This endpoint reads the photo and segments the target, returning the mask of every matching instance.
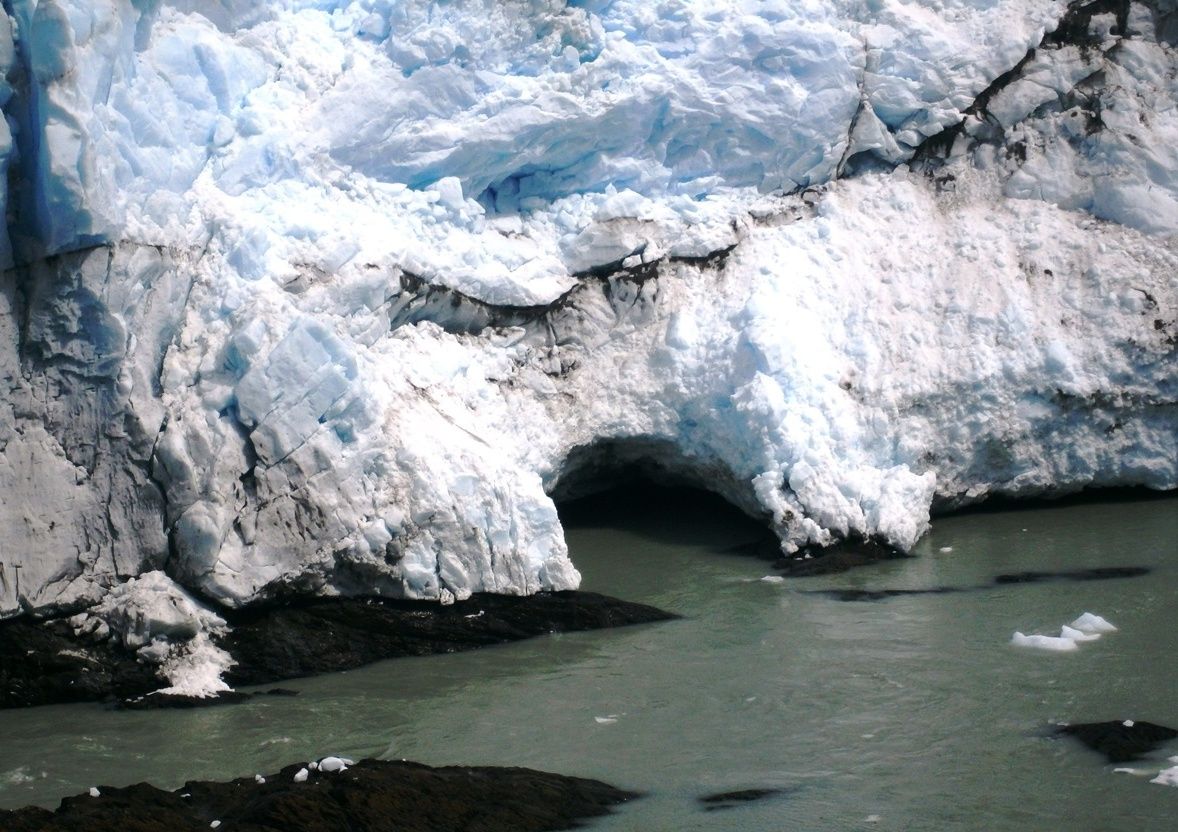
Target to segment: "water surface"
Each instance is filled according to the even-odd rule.
[[[1043,736],[1048,722],[1134,718],[1178,726],[1178,499],[1093,503],[941,518],[911,558],[817,579],[762,582],[768,564],[729,550],[759,535],[756,528],[721,505],[673,492],[652,503],[633,493],[580,503],[564,513],[570,547],[586,588],[679,612],[683,620],[610,631],[561,635],[462,654],[390,661],[351,672],[285,683],[301,695],[193,711],[123,712],[79,704],[0,712],[0,807],[48,804],[97,784],[121,785],[145,779],[168,788],[193,778],[220,779],[274,770],[294,760],[332,753],[412,759],[431,764],[510,764],[593,777],[650,794],[592,827],[598,830],[1173,830],[1178,791],[1123,772],[1073,742]],[[1089,609],[1118,624],[1121,630],[1068,655],[1028,651],[1008,644],[1014,630],[1050,632]],[[993,585],[998,573],[1065,570],[1112,566],[1151,566],[1146,577]],[[904,595],[877,602],[845,602],[810,591],[822,589],[938,588],[967,588],[961,593]],[[747,788],[780,788],[775,796],[721,811],[704,812],[699,796]],[[1175,746],[1134,768],[1155,775]]]

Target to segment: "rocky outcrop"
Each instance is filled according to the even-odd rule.
[[[298,763],[263,778],[243,778],[224,783],[190,782],[175,791],[164,791],[144,783],[124,788],[98,787],[89,795],[66,798],[55,812],[37,808],[0,812],[0,826],[8,832],[204,832],[212,827],[245,832],[337,832],[343,828],[373,832],[432,832],[443,829],[455,832],[538,832],[576,828],[585,819],[603,815],[637,795],[600,782],[519,768],[465,767],[434,768],[409,762],[363,760],[340,771],[309,771]]]
[[[347,670],[384,659],[455,652],[542,635],[669,620],[675,616],[649,606],[626,602],[592,593],[570,591],[519,597],[480,594],[451,605],[372,598],[301,600],[225,613],[227,625],[216,631],[209,648],[224,656],[211,672],[212,680],[237,685],[262,685],[286,679]],[[45,622],[18,619],[0,623],[0,708],[67,702],[115,699],[125,708],[183,707],[241,701],[250,696],[222,687],[199,688],[177,684],[167,673],[173,666],[152,654],[176,649],[177,659],[195,665],[201,653],[189,653],[191,634],[134,647],[113,639],[94,622],[88,627],[62,619]],[[182,680],[198,676],[189,667]]]

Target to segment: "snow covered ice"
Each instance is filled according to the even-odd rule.
[[[928,527],[930,511],[1003,495],[1059,494],[1094,485],[1178,486],[1178,438],[1171,413],[1178,337],[1178,83],[1165,31],[1172,5],[1131,3],[1124,27],[1052,0],[797,3],[780,0],[564,0],[190,2],[14,0],[0,20],[0,161],[10,171],[0,307],[0,527],[4,552],[22,552],[19,594],[10,565],[0,572],[0,616],[26,609],[83,615],[76,626],[104,628],[170,669],[174,689],[215,692],[226,661],[205,638],[220,620],[195,597],[238,607],[285,589],[454,601],[478,590],[519,594],[578,585],[552,497],[580,492],[601,457],[653,459],[668,473],[710,488],[773,528],[786,552],[860,535],[909,549]],[[134,614],[116,615],[109,598],[135,599]]]

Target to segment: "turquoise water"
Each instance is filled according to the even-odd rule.
[[[512,764],[593,777],[648,794],[592,827],[599,830],[1173,830],[1178,816],[1178,791],[1121,772],[1078,744],[1044,736],[1047,723],[1131,718],[1178,726],[1178,499],[1123,501],[940,518],[911,558],[823,578],[767,583],[768,565],[730,550],[759,531],[721,505],[670,493],[657,506],[629,496],[578,504],[564,514],[572,556],[585,577],[582,587],[680,612],[681,620],[618,630],[556,636],[463,654],[386,662],[352,672],[285,683],[301,695],[194,711],[119,713],[99,706],[58,706],[0,713],[0,808],[55,801],[96,784],[121,785],[145,779],[169,788],[192,778],[227,779],[330,753],[407,758],[433,764]],[[1014,630],[1049,632],[1088,609],[1113,621],[1121,630],[1068,655],[1017,649],[1008,644]],[[993,586],[997,573],[1119,565],[1152,567],[1147,577]],[[900,596],[879,602],[843,602],[811,591],[826,588],[931,588],[942,586],[972,588],[961,593]],[[724,811],[705,812],[696,799],[705,794],[747,788],[779,788],[779,795]],[[1178,745],[1132,767],[1154,776]]]

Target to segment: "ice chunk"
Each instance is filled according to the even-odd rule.
[[[354,764],[354,761],[346,758],[342,758],[334,756],[328,756],[318,762],[318,771],[331,773],[344,771],[349,766]]]
[[[303,767],[294,775],[293,780],[294,782],[299,783],[306,782],[309,776],[309,772],[307,768]]]
[[[1173,767],[1161,770],[1155,778],[1151,779],[1150,783],[1178,787],[1178,765]]]
[[[101,794],[100,790],[96,787],[90,787],[89,792],[89,796],[93,798],[98,798]]]
[[[1105,619],[1099,616],[1089,612],[1085,612],[1072,622],[1070,626],[1082,632],[1090,634],[1100,634],[1114,632],[1118,628]]]
[[[260,785],[266,783],[265,777],[259,774],[255,774],[255,782]]]
[[[1078,642],[1087,642],[1096,640],[1100,638],[1100,633],[1087,633],[1064,624],[1061,628],[1060,637]]]
[[[1077,650],[1077,644],[1075,640],[1068,638],[1039,635],[1025,635],[1020,632],[1015,632],[1011,640],[1015,646],[1026,647],[1044,650],[1063,652]]]

